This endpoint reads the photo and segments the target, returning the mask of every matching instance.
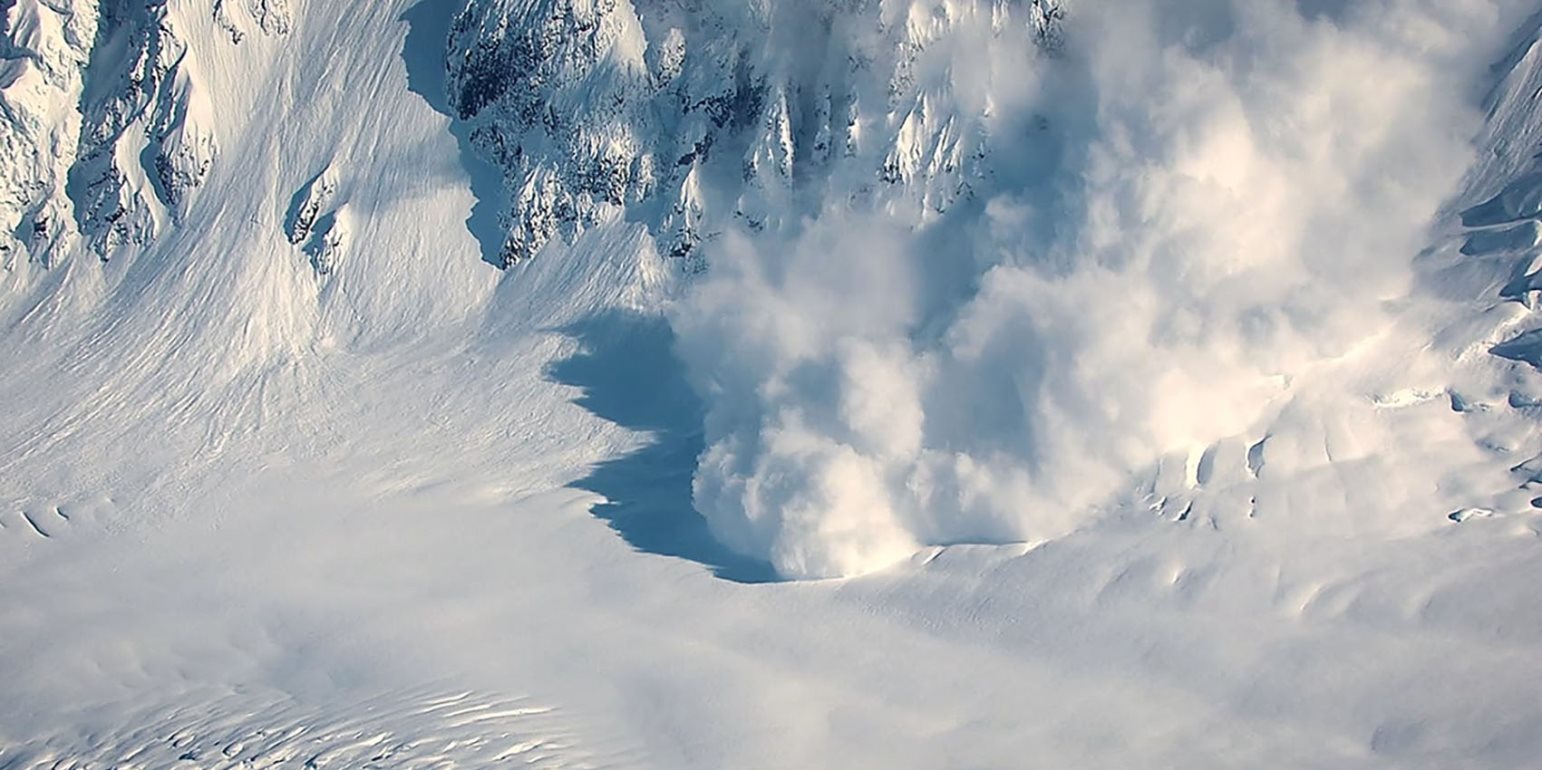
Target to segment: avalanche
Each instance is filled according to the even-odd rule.
[[[1542,600],[1542,442],[1536,336],[1542,13],[1523,0],[1375,0],[1371,2],[904,0],[721,2],[541,0],[0,0],[0,629],[0,767],[1529,767],[1542,746]]]

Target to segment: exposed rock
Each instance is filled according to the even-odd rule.
[[[246,38],[245,21],[253,24],[263,33],[269,35],[283,35],[289,32],[293,23],[293,17],[288,0],[214,0],[212,10],[214,21],[230,35],[232,42],[239,43]],[[233,17],[231,10],[232,6],[237,9]]]
[[[0,252],[0,260],[9,265],[20,256],[47,263],[56,243],[67,234],[72,209],[64,191],[63,176],[75,159],[81,124],[77,105],[84,86],[85,70],[97,32],[98,11],[95,2],[57,2],[45,4],[36,0],[10,0],[0,4]]]
[[[48,265],[78,243],[106,259],[123,246],[147,243],[177,219],[192,194],[206,179],[219,154],[207,103],[190,66],[188,46],[177,35],[179,6],[160,0],[0,0],[0,177],[0,259],[11,265],[19,255]],[[284,34],[292,22],[287,0],[216,0],[193,12],[208,14],[239,43],[249,26],[268,34]]]
[[[752,229],[772,228],[819,206],[868,194],[877,182],[889,182],[889,202],[936,215],[967,194],[987,153],[987,108],[961,113],[958,100],[938,97],[949,85],[922,77],[954,54],[935,44],[961,25],[973,25],[986,45],[1055,51],[1062,5],[1054,0],[986,0],[958,3],[811,0],[741,7],[667,0],[471,0],[452,26],[447,63],[449,97],[459,117],[472,125],[472,144],[504,170],[509,202],[504,264],[531,258],[553,239],[568,239],[605,218],[630,217],[650,226],[665,254],[686,257],[714,230],[734,221]],[[838,164],[815,176],[802,168]],[[815,190],[804,177],[821,179]]]
[[[284,226],[285,234],[290,243],[298,245],[307,241],[324,212],[329,209],[337,190],[337,181],[330,167],[320,173],[304,185],[293,197],[290,208],[285,217]]]

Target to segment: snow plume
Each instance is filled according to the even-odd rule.
[[[1227,437],[1261,437],[1321,368],[1397,331],[1390,309],[1411,293],[1412,264],[1433,215],[1470,161],[1476,81],[1513,9],[1487,0],[1376,0],[1365,2],[1147,1],[1076,3],[1067,15],[1061,56],[1035,57],[1021,71],[991,71],[1028,46],[1026,27],[1009,28],[984,45],[954,46],[948,53],[961,101],[988,82],[980,116],[989,150],[978,155],[972,199],[925,221],[888,200],[914,194],[901,182],[779,230],[719,237],[708,246],[710,268],[673,310],[681,355],[707,405],[706,444],[695,478],[695,503],[721,540],[797,579],[861,574],[906,558],[921,545],[1026,540],[1064,535],[1107,509],[1166,454],[1197,451]],[[905,142],[903,117],[891,114],[861,128]]]

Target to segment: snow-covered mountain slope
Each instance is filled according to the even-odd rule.
[[[1529,767],[1542,746],[1539,482],[1537,260],[1539,19],[1528,2],[992,2],[530,3],[470,0],[77,2],[12,0],[4,8],[4,265],[0,320],[0,767],[137,766],[240,767]]]
[[[449,52],[449,95],[460,119],[472,122],[471,142],[505,171],[511,202],[502,263],[531,258],[554,237],[568,239],[604,218],[629,215],[648,224],[670,256],[686,256],[732,218],[752,230],[804,217],[851,199],[876,198],[924,219],[941,214],[988,170],[988,128],[995,77],[1025,75],[1035,54],[1054,47],[1062,11],[1057,0],[927,3],[890,2],[640,3],[490,0],[469,3],[455,21]],[[955,68],[962,53],[991,60],[964,83]]]
[[[173,15],[166,3],[78,2],[45,3],[38,0],[17,0],[6,5],[3,139],[7,157],[4,202],[5,251],[8,264],[20,254],[46,263],[78,238],[104,257],[124,244],[147,244],[177,215],[184,200],[203,182],[218,152],[211,101],[198,77],[201,61],[179,34]],[[252,26],[272,36],[288,30],[288,11],[282,2],[242,4],[234,15],[223,1],[214,3],[212,18],[236,44]]]

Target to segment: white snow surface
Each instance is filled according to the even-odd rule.
[[[503,272],[488,263],[523,224],[504,207],[524,183],[457,114],[445,88],[459,14],[634,13],[628,3],[1,0],[5,24],[0,350],[0,767],[1317,768],[1531,768],[1542,749],[1542,441],[1542,320],[1538,320],[1542,14],[1521,0],[1070,3],[1054,56],[1035,46],[1037,2],[830,3],[836,30],[906,20],[844,47],[798,30],[776,3],[639,4],[619,51],[645,67],[703,77],[730,46],[698,43],[701,18],[745,30],[790,106],[848,53],[911,40],[920,73],[859,110],[853,155],[791,172],[776,195],[735,167],[802,157],[829,114],[774,105],[668,188],[596,203],[581,225]],[[669,115],[608,111],[603,81],[560,90],[573,119],[673,163]],[[852,88],[881,94],[897,70],[884,61]],[[669,258],[683,220],[698,240],[689,259]],[[546,170],[572,201],[587,194],[558,163]]]

